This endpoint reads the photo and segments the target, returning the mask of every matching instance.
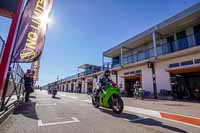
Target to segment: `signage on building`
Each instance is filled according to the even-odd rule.
[[[142,70],[137,70],[135,71],[125,72],[124,75],[130,75],[141,74],[142,72]]]

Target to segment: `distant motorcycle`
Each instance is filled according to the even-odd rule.
[[[58,90],[54,89],[52,91],[52,98],[55,98],[57,93],[57,91]]]
[[[46,90],[48,91],[48,94],[51,94],[51,89]]]

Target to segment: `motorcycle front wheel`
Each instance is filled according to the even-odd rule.
[[[99,103],[97,97],[96,99],[94,95],[92,98],[92,103],[95,108],[98,108],[99,107]]]
[[[113,96],[112,98],[112,102],[111,107],[114,113],[119,114],[121,114],[123,110],[124,106],[124,104],[122,98],[119,96]]]

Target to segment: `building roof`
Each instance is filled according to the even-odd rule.
[[[107,57],[112,57],[112,58],[117,56],[120,55],[120,49],[124,47],[129,49],[129,45],[134,43],[135,47],[136,47],[141,44],[145,44],[143,43],[148,42],[153,39],[152,38],[151,34],[155,31],[160,34],[167,34],[179,28],[180,29],[181,27],[185,27],[190,23],[194,22],[195,21],[199,21],[200,17],[200,3],[197,3],[191,7],[173,16],[158,24],[153,26],[150,28],[139,34],[138,34],[131,38],[109,49],[102,54]],[[132,45],[131,47],[133,48],[134,46]],[[126,49],[125,51],[127,51]]]
[[[79,68],[84,69],[88,69],[92,67],[100,67],[95,65],[89,64],[83,64],[78,67]]]

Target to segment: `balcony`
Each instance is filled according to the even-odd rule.
[[[139,52],[135,54],[130,55],[126,57],[123,57],[123,65],[125,65],[137,62],[144,60],[149,59],[153,57],[154,57],[154,50],[155,49],[151,48],[149,49],[148,49],[144,51]]]
[[[175,40],[174,42],[163,44],[157,44],[157,54],[158,56],[167,54],[172,53],[183,50],[189,48],[195,47],[196,46],[200,46],[200,33],[196,33],[198,34],[193,34],[181,39]],[[130,55],[126,57],[123,57],[123,65],[129,64],[137,62],[144,60],[149,59],[153,57],[154,57],[154,50],[155,49],[151,48],[144,51],[140,52],[139,52],[135,54]]]
[[[200,46],[200,33],[196,34],[193,34],[181,39],[177,40],[174,41],[174,42],[163,44],[158,44],[157,48],[157,52],[158,56],[161,55],[163,55],[176,52],[179,51],[189,48],[195,47],[196,46]]]
[[[120,61],[113,61],[115,62],[110,62],[104,63],[104,64],[101,68],[102,71],[115,68],[118,67],[120,67],[121,66]]]

